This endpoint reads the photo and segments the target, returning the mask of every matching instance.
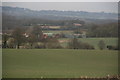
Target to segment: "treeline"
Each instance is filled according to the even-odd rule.
[[[60,46],[58,39],[57,41],[57,38],[53,38],[51,37],[45,38],[43,35],[43,33],[40,27],[39,26],[35,26],[31,28],[28,30],[29,31],[27,35],[26,34],[25,32],[27,32],[22,30],[24,29],[22,28],[15,28],[11,34],[6,34],[5,32],[2,36],[2,48],[18,48],[16,49],[23,48],[27,49],[42,48],[46,48],[44,49],[48,48],[51,49],[55,48],[54,49],[58,48],[62,48],[61,44]]]
[[[11,32],[13,33],[9,34],[4,33],[2,36],[2,48],[13,48],[20,49],[18,48],[31,49],[37,49],[35,48],[42,49],[62,49],[65,47],[61,46],[61,45],[58,39],[59,38],[53,37],[45,37],[43,34],[41,27],[37,26],[33,26],[35,27],[30,28],[27,30],[23,31],[23,28],[16,28]],[[77,40],[79,39],[75,38],[73,39],[71,39],[68,44],[68,47],[65,48],[72,49],[94,49],[94,46],[91,45],[87,43],[84,43]]]
[[[95,49],[94,46],[87,43],[84,43],[80,41],[76,38],[74,38],[71,40],[70,41],[68,44],[68,48],[71,49]]]
[[[85,29],[87,34],[85,35],[88,37],[118,37],[118,23],[116,22],[112,22],[104,24],[87,24],[87,23],[83,21],[78,19],[72,20],[48,20],[36,18],[28,17],[19,17],[19,16],[17,17],[4,14],[3,13],[2,23],[3,21],[2,26],[3,31],[5,30],[9,30],[7,31],[15,29],[16,27],[20,27],[26,29],[35,25],[44,26],[46,25],[51,26],[60,26],[62,27],[58,30],[72,30],[76,33],[80,33],[81,34],[82,29]],[[73,24],[76,23],[82,24],[82,26],[81,27],[77,27]],[[49,30],[48,28],[47,30]]]
[[[93,24],[91,25],[92,27],[88,29],[87,36],[88,37],[118,37],[118,24],[116,23],[109,23],[105,24],[98,24],[100,25]]]
[[[61,29],[64,29],[62,30],[67,29],[73,29],[74,28],[73,24],[76,23],[78,23],[83,25],[86,23],[84,21],[77,19],[73,20],[69,19],[71,20],[53,20],[45,19],[30,17],[26,17],[28,16],[24,17],[25,16],[20,17],[19,16],[17,17],[4,14],[3,14],[2,18],[3,24],[2,23],[3,29],[4,30],[9,30],[13,29],[17,27],[28,27],[38,24],[36,25],[46,26],[44,25],[49,26],[61,26]]]

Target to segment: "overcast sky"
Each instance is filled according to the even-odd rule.
[[[104,12],[102,11],[107,12],[117,13],[118,11],[118,3],[116,2],[3,2],[2,5],[5,6],[19,7],[32,9],[33,10],[60,10],[65,11],[63,10],[68,11],[68,10],[71,11],[81,11],[96,12]]]

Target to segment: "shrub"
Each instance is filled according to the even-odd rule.
[[[118,50],[118,46],[107,45],[107,48],[110,50]]]
[[[58,40],[56,39],[58,38],[46,38],[48,39],[44,40],[43,45],[44,43],[44,48],[53,49],[58,49],[63,48],[60,44]]]
[[[105,49],[105,44],[103,40],[100,40],[98,44],[99,49],[101,50]]]
[[[9,38],[7,42],[9,48],[15,48],[15,42],[14,38]]]
[[[83,45],[82,43],[83,49],[94,49],[94,46],[87,43],[83,43]]]
[[[68,44],[68,48],[71,49],[94,49],[94,46],[91,45],[87,43],[83,43],[83,42],[77,40],[79,39],[75,38],[71,40]]]

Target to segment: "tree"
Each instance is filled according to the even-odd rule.
[[[79,39],[75,38],[71,40],[68,44],[68,48],[73,49],[94,49],[94,46],[91,45],[87,43],[83,43],[83,42],[77,40]]]
[[[98,44],[99,49],[101,50],[105,49],[105,44],[103,40],[100,40]]]
[[[58,49],[62,48],[62,47],[59,42],[57,38],[45,38],[47,39],[43,39],[43,41],[42,41],[44,45],[43,48],[54,49]]]
[[[14,38],[9,38],[7,42],[9,48],[14,48],[15,46],[15,42]]]
[[[87,36],[90,37],[117,37],[118,35],[118,23],[109,23],[105,24],[93,25],[88,31],[88,32]]]
[[[31,47],[31,50],[33,48],[33,44],[36,42],[36,39],[35,35],[31,34],[30,34],[27,40],[29,43]]]
[[[2,37],[2,44],[3,42],[2,46],[3,48],[7,48],[7,41],[9,38],[9,36],[7,34],[3,34]]]
[[[42,42],[43,36],[42,30],[40,26],[34,25],[36,26],[32,26],[34,27],[28,29],[28,30],[25,32],[29,34],[29,36],[27,38],[28,43],[30,44],[31,48],[33,48],[33,44],[36,43],[40,42],[41,40]]]
[[[15,39],[15,43],[17,47],[18,50],[19,48],[19,47],[21,44],[22,43],[25,41],[25,37],[23,36],[23,32],[21,28],[15,28],[12,34],[13,38]]]
[[[32,29],[31,34],[35,36],[37,41],[38,41],[38,42],[42,40],[43,36],[43,34],[42,30],[40,26],[34,26]]]
[[[68,47],[71,49],[79,49],[80,47],[80,43],[77,38],[72,39],[68,44]]]

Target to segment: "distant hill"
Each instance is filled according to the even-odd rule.
[[[85,24],[90,23],[101,24],[113,22],[116,22],[118,17],[116,13],[109,13],[99,12],[101,13],[96,12],[92,12],[76,11],[64,11],[48,10],[44,10],[38,11],[22,8],[15,7],[11,7],[1,6],[0,8],[2,8],[2,22],[3,26],[2,24],[4,30],[9,29],[11,29],[17,27],[21,27],[30,26],[32,24],[44,24],[48,23],[46,24],[57,25],[62,25],[67,24],[67,20],[69,22],[73,20],[75,21],[76,20],[78,21],[79,19],[82,23],[84,20]]]
[[[9,7],[3,6],[2,8],[3,14],[5,14],[15,16],[22,16],[22,17],[26,16],[38,18],[49,19],[56,20],[71,19],[112,19],[116,20],[118,18],[117,13],[109,13],[99,12],[101,13],[97,12],[92,12],[78,11],[63,11],[49,10],[43,10],[37,11],[24,8],[13,7]]]

